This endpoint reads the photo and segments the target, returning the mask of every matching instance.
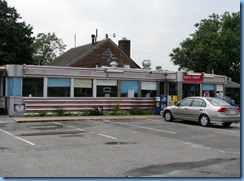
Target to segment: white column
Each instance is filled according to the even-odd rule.
[[[70,92],[70,97],[74,97],[74,78],[71,78]]]
[[[48,81],[48,78],[46,77],[44,77],[44,81],[43,90],[43,97],[47,97]]]
[[[97,80],[95,79],[93,79],[93,98],[96,98],[97,96]]]

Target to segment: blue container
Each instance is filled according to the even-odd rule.
[[[155,105],[156,103],[155,109],[155,113],[156,115],[160,115],[161,111],[163,111],[164,108],[168,106],[167,96],[169,95],[165,94],[158,94],[156,97],[156,101]]]

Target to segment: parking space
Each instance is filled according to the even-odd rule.
[[[136,168],[141,168],[158,165],[157,169],[169,164],[192,162],[194,166],[178,173],[188,175],[190,170],[192,175],[197,177],[210,169],[210,176],[215,177],[219,175],[237,177],[240,175],[240,124],[234,124],[229,128],[225,128],[215,125],[208,128],[203,127],[190,122],[166,122],[159,118],[145,118],[143,119],[122,119],[113,120],[103,119],[97,120],[38,122],[22,123],[0,123],[0,135],[1,139],[0,148],[1,155],[4,156],[0,160],[6,163],[0,171],[2,176],[32,176],[37,177],[43,174],[49,177],[55,176],[90,177],[96,176],[100,177],[117,176],[121,177],[126,176],[135,176]],[[172,167],[169,172],[165,173],[159,170],[155,173],[153,172],[145,174],[140,172],[141,176],[153,176],[157,175],[164,176],[176,170]],[[210,166],[221,162],[222,166],[212,173]],[[231,169],[232,173],[226,173],[226,169],[229,164],[234,164]],[[19,167],[14,167],[14,172],[5,171],[9,168],[11,171],[16,160],[18,163]],[[199,161],[208,163],[203,168],[197,165]],[[15,161],[9,159],[14,155]],[[103,170],[106,165],[106,171]]]

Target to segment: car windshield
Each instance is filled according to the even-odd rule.
[[[208,99],[207,97],[207,99],[212,105],[217,106],[228,106],[231,105],[227,103],[227,102],[220,99]]]

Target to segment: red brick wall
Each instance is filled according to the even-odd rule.
[[[87,55],[83,58],[82,57],[82,61],[78,61],[73,65],[71,66],[78,67],[82,67],[95,68],[97,63],[99,63],[100,66],[106,65],[104,66],[110,66],[110,64],[111,62],[116,60],[117,64],[118,62],[118,67],[124,67],[124,65],[130,65],[131,68],[141,68],[131,59],[122,51],[115,45],[109,41],[108,41],[98,47],[94,47],[94,51],[93,51]],[[108,50],[111,51],[113,55],[113,58],[117,58],[115,60],[111,59],[109,60],[102,55]]]

